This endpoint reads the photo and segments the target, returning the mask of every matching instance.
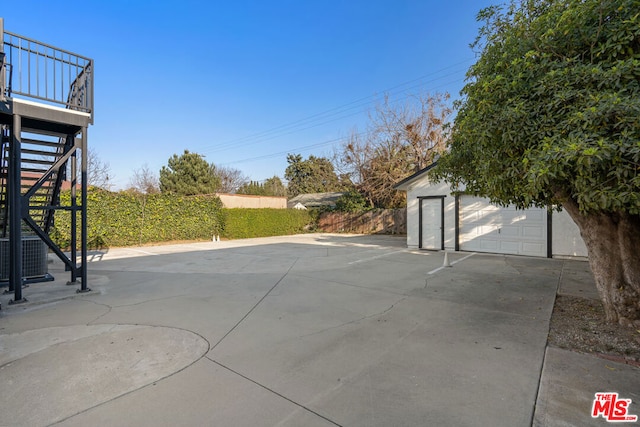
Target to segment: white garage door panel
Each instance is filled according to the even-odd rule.
[[[547,214],[546,211],[547,210],[534,208],[535,209],[530,209],[526,211],[525,212],[525,218],[528,220],[536,221],[541,222],[545,222],[546,224],[546,218]]]
[[[527,242],[522,242],[523,252],[537,254],[545,252],[543,253],[545,254],[540,256],[546,256],[546,243],[544,244],[539,244]]]
[[[499,244],[499,253],[505,253],[507,254],[518,253],[519,249],[520,249],[520,245],[518,241],[500,241]]]
[[[543,257],[547,255],[547,219],[546,210],[536,208],[525,210],[517,210],[513,207],[500,207],[490,204],[488,199],[466,196],[460,196],[460,226],[459,233],[461,250],[526,255]]]
[[[498,247],[497,241],[492,240],[488,240],[484,239],[486,240],[479,240],[479,247],[481,251],[495,251],[499,248]]]
[[[502,238],[516,238],[516,239],[520,236],[521,230],[521,228],[516,225],[508,225],[510,226],[504,225],[506,226],[500,227],[500,233]]]
[[[523,226],[522,229],[523,237],[537,239],[546,239],[545,232],[546,234],[546,227],[536,226]]]

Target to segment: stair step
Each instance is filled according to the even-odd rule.
[[[54,182],[51,180],[48,180],[44,181],[41,187],[42,188],[51,188],[55,187]],[[28,180],[30,182],[26,183],[25,182],[26,180],[23,179],[23,183],[21,183],[21,187],[31,187],[38,181],[36,180]]]
[[[21,170],[22,172],[26,172],[37,173],[43,174],[47,172],[47,169],[30,168],[26,167],[22,167]],[[23,177],[26,178],[28,177]]]
[[[56,151],[47,151],[30,149],[22,148],[21,152],[23,153],[21,154],[29,154],[42,156],[51,157],[59,157],[60,153]]]
[[[40,188],[45,189],[53,188],[56,186],[50,181],[45,181],[40,187]],[[35,181],[32,182],[34,183],[26,184],[22,183],[21,186],[21,188],[32,188],[35,183]]]
[[[23,156],[22,160],[22,164],[33,164],[49,166],[53,165],[54,161],[42,159],[24,158]]]
[[[22,143],[51,147],[60,148],[64,147],[64,143],[48,141],[39,140],[27,138],[23,138]]]
[[[24,177],[23,175],[22,180],[23,183],[28,183],[28,185],[32,185],[39,181],[41,179],[35,177],[29,176],[31,177]],[[44,183],[48,183],[53,184],[53,183],[56,179],[55,175],[54,177],[49,177],[49,179],[45,180]]]
[[[37,192],[37,193],[46,192],[48,193],[50,190],[54,189],[55,186],[51,185],[44,185],[40,186]],[[30,189],[34,186],[32,185],[21,185],[21,189],[26,190]]]

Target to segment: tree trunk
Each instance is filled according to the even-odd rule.
[[[563,206],[578,226],[588,251],[590,266],[609,322],[617,322],[624,326],[631,327],[640,327],[640,216],[623,213],[595,213],[586,215],[581,213],[576,202],[570,198],[563,201]]]

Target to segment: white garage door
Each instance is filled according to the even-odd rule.
[[[535,208],[524,210],[517,210],[513,207],[501,207],[490,204],[488,199],[469,196],[460,196],[459,241],[461,250],[470,251],[537,256],[547,257],[547,210]]]

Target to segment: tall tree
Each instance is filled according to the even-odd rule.
[[[393,188],[398,181],[429,165],[437,154],[444,150],[446,138],[444,130],[452,110],[447,103],[450,95],[437,93],[432,95],[424,94],[410,97],[404,104],[394,105],[386,96],[383,103],[377,106],[370,116],[367,132],[360,134],[354,131],[341,147],[334,158],[339,170],[348,176],[368,201],[370,207],[378,207],[391,208],[405,206],[405,196]]]
[[[278,176],[266,179],[263,183],[256,181],[251,181],[245,184],[238,189],[238,194],[269,196],[278,196],[282,197],[287,195],[287,189]]]
[[[218,177],[220,181],[220,187],[218,191],[222,193],[236,193],[240,187],[248,182],[248,178],[239,170],[234,168],[221,166],[216,166],[215,169]]]
[[[163,166],[160,172],[160,188],[162,193],[170,193],[182,195],[214,194],[220,187],[220,180],[216,173],[215,165],[207,163],[202,155],[185,150],[181,156],[174,154],[168,161],[168,166]]]
[[[307,160],[303,160],[302,156],[298,154],[289,154],[287,157],[288,166],[285,171],[285,178],[288,182],[288,193],[290,197],[294,197],[300,194],[311,193],[331,192],[344,190],[344,186],[335,172],[334,167],[330,160],[324,157],[317,157],[311,154]]]
[[[88,148],[87,155],[87,185],[109,190],[110,190],[113,177],[111,170],[110,164],[101,160],[97,151]]]
[[[264,181],[264,186],[266,195],[272,196],[285,197],[287,196],[287,188],[279,177],[274,175],[273,177],[269,178]]]
[[[384,102],[376,107],[374,113],[370,115],[370,129],[368,133],[368,141],[376,147],[393,147],[398,151],[406,152],[412,172],[416,172],[431,164],[435,156],[444,150],[446,144],[445,127],[452,111],[448,103],[450,97],[449,93],[437,93],[433,94],[419,94],[409,97],[405,103],[396,105],[390,102],[388,96],[385,96]]]
[[[264,185],[257,181],[249,181],[241,186],[237,191],[237,194],[251,195],[262,196],[267,196],[266,191]]]
[[[155,194],[160,192],[159,180],[156,174],[149,168],[148,164],[145,164],[138,169],[134,170],[133,175],[130,180],[129,187],[133,192],[144,194]]]
[[[471,67],[455,121],[449,152],[438,163],[433,175],[454,184],[463,183],[469,192],[490,197],[492,201],[502,204],[512,203],[519,207],[560,205],[566,210],[578,226],[588,250],[590,263],[608,320],[622,324],[640,326],[640,124],[640,0],[544,0],[513,2],[506,6],[485,9],[477,16],[484,22],[475,45],[480,54],[477,63]]]

